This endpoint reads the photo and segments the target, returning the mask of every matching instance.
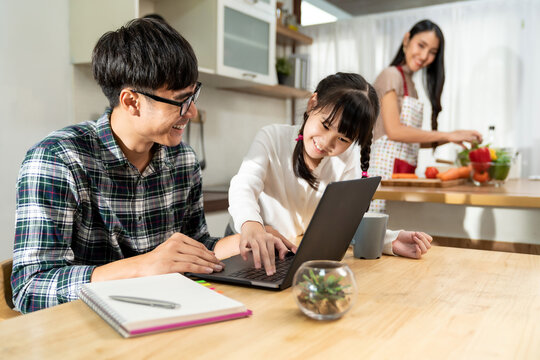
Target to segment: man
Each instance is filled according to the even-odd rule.
[[[197,113],[195,103],[202,87],[198,79],[197,60],[189,43],[169,25],[157,19],[134,19],[119,30],[104,34],[95,46],[92,57],[93,74],[108,99],[111,109],[95,122],[87,122],[67,127],[48,136],[29,150],[22,164],[17,185],[16,227],[12,278],[13,298],[17,309],[25,313],[77,299],[82,283],[176,272],[210,272],[222,270],[223,265],[212,251],[218,239],[209,236],[203,212],[200,168],[193,150],[181,142],[185,126]]]

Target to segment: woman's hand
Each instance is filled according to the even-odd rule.
[[[397,238],[393,241],[392,245],[392,249],[395,254],[400,256],[418,259],[424,254],[431,248],[432,237],[424,232],[406,231],[400,231]]]
[[[436,131],[429,131],[405,125],[400,122],[400,112],[397,95],[395,91],[389,91],[381,98],[381,115],[385,132],[389,139],[394,141],[408,143],[415,143],[426,144],[422,146],[431,147],[432,142],[441,145],[448,142],[452,142],[464,146],[462,142],[477,143],[482,143],[482,135],[478,132],[474,130],[458,130],[450,132]]]
[[[92,273],[91,281],[99,281],[128,278],[173,273],[182,273],[186,272],[201,273],[211,273],[215,271],[220,272],[224,266],[216,257],[213,252],[207,249],[203,244],[180,233],[175,233],[167,240],[148,253],[117,261],[98,267]]]
[[[240,253],[244,261],[248,259],[248,253],[251,249],[255,268],[261,268],[261,263],[264,265],[267,275],[271,275],[275,273],[275,250],[278,250],[280,259],[283,259],[288,251],[294,247],[294,245],[285,239],[276,232],[278,236],[266,231],[262,224],[253,221],[249,221],[242,224],[240,243]]]
[[[480,144],[483,140],[482,135],[478,131],[472,130],[456,130],[448,133],[448,141],[460,145],[465,148],[463,142],[476,143]]]

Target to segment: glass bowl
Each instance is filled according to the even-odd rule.
[[[515,159],[516,151],[511,148],[490,148],[491,158],[491,162],[471,162],[472,170],[471,179],[476,186],[489,185],[502,186],[509,174],[511,166]]]
[[[478,186],[491,185],[499,186],[503,185],[509,173],[511,165],[510,163],[484,162],[481,163],[477,162],[471,162],[472,170],[472,180],[474,184]]]
[[[311,318],[319,320],[331,320],[340,318],[354,305],[357,293],[357,287],[354,275],[348,266],[337,261],[319,260],[304,262],[296,272],[293,281],[293,294],[297,304],[303,313]]]

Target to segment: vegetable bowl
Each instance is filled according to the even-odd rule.
[[[477,153],[471,152],[472,156],[470,156],[472,171],[472,180],[474,184],[478,186],[489,185],[502,186],[504,183],[509,173],[513,157],[513,150],[506,148],[489,148],[488,147],[477,149],[483,152]],[[490,155],[488,158],[486,154]]]

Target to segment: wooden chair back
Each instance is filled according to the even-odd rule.
[[[0,275],[2,281],[2,285],[0,287],[0,321],[20,315],[22,315],[18,312],[13,310],[14,306],[12,299],[12,291],[10,279],[12,271],[12,265],[13,263],[12,258],[1,262]]]

